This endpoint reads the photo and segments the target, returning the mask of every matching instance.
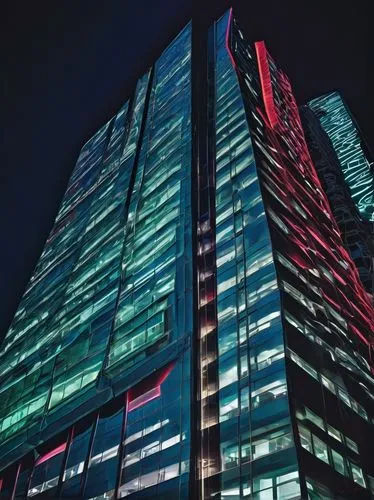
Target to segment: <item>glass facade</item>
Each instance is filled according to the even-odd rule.
[[[189,23],[136,85],[134,93],[117,114],[84,145],[74,170],[54,226],[0,351],[0,499],[79,498],[98,500],[123,498],[200,499],[226,499],[370,498],[374,474],[370,451],[374,415],[372,359],[373,309],[355,265],[343,242],[333,213],[308,152],[298,112],[287,77],[276,66],[262,42],[249,45],[231,11],[209,26]]]
[[[215,294],[209,296],[216,314],[215,327],[207,332],[203,325],[203,342],[214,343],[205,338],[215,336],[216,351],[214,356],[205,356],[203,360],[202,411],[201,425],[203,432],[209,427],[209,435],[217,439],[216,450],[212,444],[203,450],[202,462],[206,465],[201,472],[203,494],[206,498],[215,497],[226,498],[265,497],[279,494],[272,482],[275,477],[292,479],[292,483],[283,485],[283,489],[291,488],[295,499],[299,493],[297,463],[288,400],[280,295],[270,237],[252,143],[239,82],[226,45],[230,32],[229,12],[210,28],[208,57],[214,67],[213,86],[208,99],[214,96],[213,135],[214,140],[215,234]],[[212,398],[217,402],[212,409]]]
[[[372,350],[374,319],[372,302],[360,279],[358,271],[344,244],[325,192],[321,184],[307,148],[299,115],[290,84],[285,74],[277,68],[262,42],[257,42],[253,51],[245,41],[238,25],[234,20],[232,28],[231,48],[233,60],[240,82],[259,175],[261,190],[270,231],[278,287],[281,291],[281,312],[286,350],[286,370],[293,436],[297,449],[300,496],[304,498],[371,498],[373,469],[370,454],[370,443],[373,436],[373,399]]]
[[[373,162],[370,160],[367,149],[361,137],[358,129],[343,100],[338,92],[334,92],[312,100],[308,104],[308,105],[320,122],[322,127],[330,139],[336,152],[345,180],[350,189],[351,195],[361,215],[368,220],[374,222],[374,183]]]
[[[191,398],[192,269],[191,168],[191,25],[188,25],[162,54],[150,71],[138,81],[134,94],[115,116],[84,146],[72,175],[52,231],[1,349],[0,468],[16,462],[1,473],[1,499],[49,496],[60,498],[120,498],[137,491],[166,498],[186,497],[189,481]]]
[[[339,157],[329,136],[323,128],[316,112],[308,106],[302,106],[300,110],[309,150],[324,190],[328,198],[331,209],[340,231],[345,245],[358,270],[362,282],[368,292],[373,294],[374,278],[373,260],[374,252],[371,242],[374,232],[374,223],[367,220],[359,211],[353,199],[343,173]]]

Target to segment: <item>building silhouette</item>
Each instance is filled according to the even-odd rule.
[[[143,498],[289,499],[306,498],[371,498],[374,473],[370,449],[373,436],[373,399],[372,348],[374,325],[373,305],[342,238],[327,196],[309,153],[289,79],[276,67],[263,42],[249,44],[231,11],[207,28],[189,23],[138,82],[134,93],[112,120],[104,126],[83,146],[52,231],[0,351],[0,498],[82,498],[86,499]]]

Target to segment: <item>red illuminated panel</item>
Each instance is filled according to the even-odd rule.
[[[287,77],[280,71],[276,70],[276,75],[272,75],[273,67],[269,63],[271,59],[263,42],[257,42],[256,47],[257,60],[266,117],[257,107],[258,114],[262,117],[268,142],[272,147],[272,168],[268,168],[265,177],[283,207],[278,216],[289,230],[286,238],[298,247],[298,252],[291,251],[289,256],[302,272],[308,272],[308,267],[315,268],[320,261],[341,285],[338,291],[327,281],[318,283],[324,300],[343,315],[349,326],[351,333],[369,347],[373,342],[370,337],[374,329],[374,316],[372,304],[360,281],[357,269],[343,245],[338,228],[307,148],[296,103]],[[301,219],[301,215],[296,212],[292,199],[296,201],[306,215],[308,222]],[[287,217],[283,212],[284,207],[288,210]],[[277,100],[273,99],[276,91]],[[274,89],[275,80],[277,85]]]
[[[271,81],[270,70],[267,57],[267,53],[265,45],[263,41],[255,42],[255,47],[257,56],[259,71],[264,104],[268,120],[272,128],[278,123],[278,116],[276,110],[274,101]]]
[[[142,406],[161,395],[161,386],[172,370],[175,366],[175,362],[173,362],[168,365],[154,374],[144,380],[134,387],[130,389],[127,394],[127,399],[128,405],[127,407],[128,411],[132,411]]]
[[[160,386],[156,386],[137,397],[130,402],[129,400],[128,405],[128,411],[132,411],[142,406],[161,395],[161,390]]]
[[[229,39],[231,26],[232,18],[232,7],[229,12],[229,17],[227,26],[226,31],[225,41],[226,45],[226,49],[231,61],[233,67],[236,68],[236,64],[231,51],[230,46]]]
[[[35,463],[35,466],[39,465],[43,463],[57,455],[65,451],[66,447],[66,442],[62,444],[44,455],[40,456]]]

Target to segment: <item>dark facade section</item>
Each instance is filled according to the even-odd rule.
[[[374,254],[374,223],[362,217],[353,200],[348,186],[344,178],[339,158],[329,137],[312,109],[304,105],[301,109],[301,116],[310,153],[325,192],[328,198],[332,212],[338,225],[345,246],[349,252],[358,270],[362,282],[369,293],[373,294],[374,278],[373,272]]]
[[[353,200],[362,217],[370,221],[374,222],[374,162],[358,126],[344,101],[338,92],[333,92],[309,101],[307,105],[313,112],[332,142],[335,151],[338,157],[341,169]]]
[[[256,43],[253,50],[244,40],[238,24],[234,21],[231,48],[243,95],[252,138],[265,208],[269,224],[278,282],[281,289],[282,316],[287,354],[287,379],[294,433],[298,459],[301,497],[314,498],[370,498],[373,487],[373,465],[369,458],[373,432],[373,398],[374,380],[372,375],[373,307],[369,296],[362,285],[355,265],[345,248],[336,222],[308,151],[297,107],[286,75],[277,68],[262,42]]]

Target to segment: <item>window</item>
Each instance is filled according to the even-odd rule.
[[[228,419],[232,418],[232,417],[237,415],[238,411],[238,397],[236,393],[232,394],[230,394],[221,400],[220,405],[220,420],[221,422]]]
[[[273,500],[273,489],[271,488],[266,490],[265,490],[255,493],[254,492],[253,499],[256,500]]]
[[[328,434],[337,440],[341,442],[342,442],[342,437],[340,431],[339,431],[330,425],[327,425],[327,428]]]
[[[335,386],[332,381],[325,377],[326,376],[321,375],[321,380],[323,385],[331,392],[335,394],[336,394]]]
[[[311,410],[306,407],[305,408],[305,418],[312,422],[313,423],[320,428],[320,429],[325,430],[325,428],[323,419],[316,414]]]
[[[253,488],[254,492],[269,488],[270,487],[271,489],[273,481],[271,477],[259,477],[253,479]]]
[[[285,383],[278,383],[281,381],[275,381],[271,383],[252,392],[252,407],[256,408],[260,405],[286,395],[287,391],[287,387]]]
[[[318,375],[316,370],[299,356],[295,353],[293,351],[289,350],[290,358],[299,366],[315,379],[318,380]]]
[[[338,388],[338,393],[339,397],[347,406],[351,407],[351,402],[349,396],[345,391],[340,388]]]
[[[343,456],[334,450],[331,450],[332,455],[333,465],[336,471],[343,475],[347,476],[347,470],[345,460]]]
[[[313,439],[313,443],[314,451],[315,456],[326,463],[329,463],[328,449],[326,443],[325,443],[317,437],[314,435],[312,435]]]
[[[231,355],[229,358],[222,361],[220,361],[219,372],[219,381],[220,389],[227,386],[238,380],[238,373],[237,360],[236,355],[234,356]]]
[[[279,451],[283,449],[287,448],[292,445],[292,438],[291,433],[286,433],[285,435],[284,431],[279,431],[273,432],[265,436],[255,439],[252,443],[252,456],[253,460],[265,455]]]
[[[312,453],[312,449],[311,434],[309,430],[308,430],[303,426],[299,425],[298,427],[301,445],[301,446],[309,452]]]
[[[357,413],[363,418],[367,421],[368,421],[368,416],[366,411],[361,405],[357,403]]]
[[[352,440],[346,436],[345,435],[346,446],[356,453],[358,454],[359,452],[357,444]]]
[[[287,483],[285,483],[277,487],[277,498],[280,499],[285,500],[289,500],[293,499],[295,500],[300,498],[300,488],[298,479]]]
[[[236,439],[232,439],[234,440],[227,441],[221,444],[221,452],[223,468],[226,470],[235,467],[239,464],[239,447]]]
[[[261,370],[269,366],[274,362],[280,359],[284,358],[284,349],[283,344],[279,343],[278,345],[279,340],[276,338],[276,344],[272,338],[270,342],[266,342],[258,347],[255,348],[250,361],[252,370]]]
[[[362,469],[358,466],[348,461],[349,466],[352,474],[353,481],[361,486],[366,488],[366,485]]]
[[[244,412],[249,410],[249,389],[247,385],[246,387],[245,387],[241,389],[240,400],[240,404],[241,412]]]

